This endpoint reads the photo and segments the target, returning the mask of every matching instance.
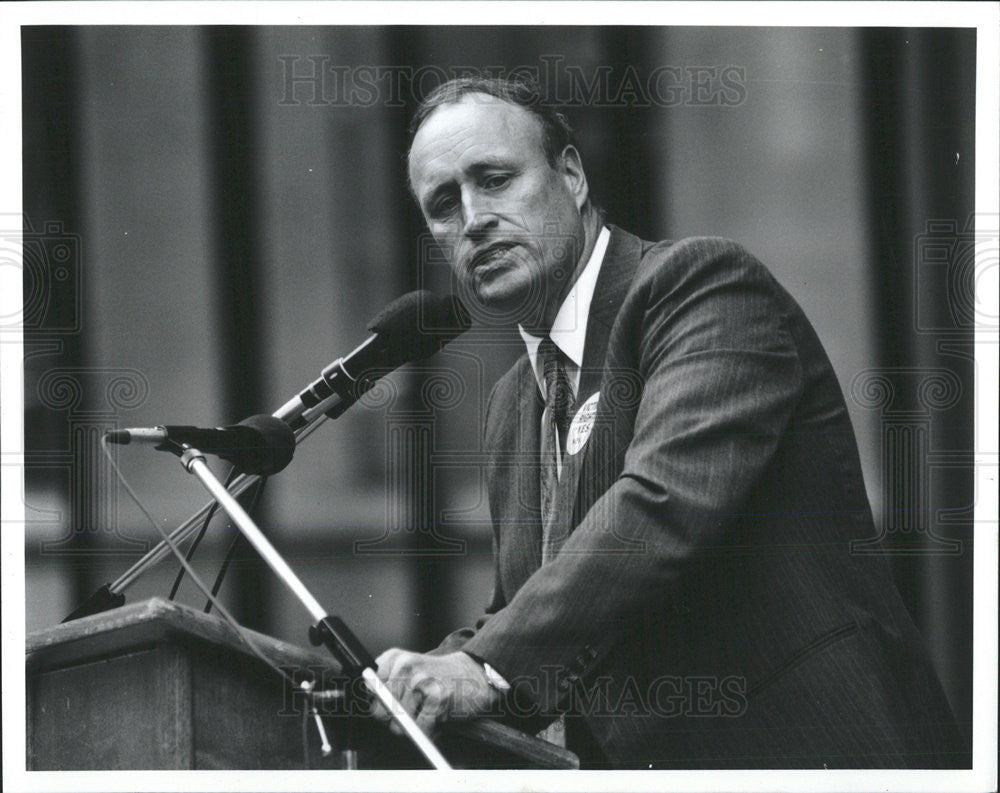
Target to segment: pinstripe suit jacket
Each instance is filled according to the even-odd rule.
[[[584,761],[622,767],[779,767],[952,766],[966,762],[951,713],[882,557],[852,554],[850,541],[875,536],[852,427],[832,368],[807,318],[761,264],[732,242],[707,237],[652,245],[614,227],[591,307],[577,405],[599,393],[595,425],[583,449],[566,457],[557,493],[556,557],[541,569],[538,458],[541,399],[526,355],[499,381],[490,398],[485,431],[495,550],[495,597],[477,626],[452,633],[438,650],[462,649],[490,663],[515,685],[505,704],[507,712],[542,721],[567,712]]]

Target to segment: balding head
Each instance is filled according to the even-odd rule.
[[[569,143],[552,156],[544,123],[531,108],[488,93],[469,91],[436,104],[419,118],[409,155],[409,182],[433,236],[444,250],[466,296],[505,319],[512,319],[530,328],[544,330],[550,323],[597,236],[599,220],[589,203],[588,185],[578,151]]]

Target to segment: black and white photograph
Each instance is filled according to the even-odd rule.
[[[13,3],[0,11],[3,59],[2,315],[4,787],[9,790],[996,790],[997,771],[997,419],[1000,265],[1000,3]]]

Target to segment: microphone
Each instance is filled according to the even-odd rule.
[[[233,426],[213,428],[174,425],[114,430],[105,434],[106,442],[118,444],[138,443],[152,445],[159,450],[171,450],[174,445],[187,445],[228,460],[246,474],[269,475],[284,469],[291,460],[296,444],[295,432],[322,417],[337,418],[382,377],[405,363],[427,358],[471,327],[471,318],[462,303],[453,295],[441,296],[426,290],[415,290],[393,301],[367,324],[372,335],[347,355],[336,360],[322,370],[321,376],[271,415],[253,416]]]
[[[471,325],[469,313],[453,295],[440,296],[423,289],[406,294],[386,306],[368,325],[372,335],[350,353],[327,366],[320,377],[268,417],[259,415],[242,423],[246,425],[255,420],[276,420],[297,431],[312,424],[323,416],[336,419],[381,376],[407,362],[428,357],[466,331]],[[73,619],[124,604],[123,592],[146,570],[170,554],[167,543],[161,541],[114,582],[106,585],[66,619]],[[165,444],[173,439],[170,434],[197,428],[157,427],[121,430],[108,433],[108,442]],[[210,508],[207,504],[171,533],[171,539],[180,540],[191,533]],[[287,458],[272,470],[280,470],[291,458],[296,440],[301,441],[307,434],[290,438],[280,429],[285,439],[279,446]],[[245,476],[232,485],[233,493],[242,493],[253,480],[254,471]],[[194,445],[204,451],[213,444]]]
[[[148,444],[159,450],[173,450],[175,446],[189,445],[203,452],[216,455],[230,462],[244,473],[266,476],[282,471],[292,459],[296,443],[294,432],[287,423],[278,418],[263,414],[250,417],[233,426],[213,428],[173,425],[144,428],[132,428],[108,431],[105,435],[106,442],[117,444]]]
[[[367,324],[372,336],[345,356],[336,360],[322,370],[321,376],[274,413],[296,430],[311,423],[322,414],[335,419],[372,387],[378,379],[406,363],[427,358],[470,328],[472,322],[468,312],[454,295],[438,295],[426,290],[415,290],[393,301]]]

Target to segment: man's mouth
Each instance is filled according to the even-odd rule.
[[[513,243],[495,243],[477,252],[473,257],[470,264],[470,271],[474,271],[482,267],[488,267],[498,262],[505,257],[508,252],[515,246]]]

